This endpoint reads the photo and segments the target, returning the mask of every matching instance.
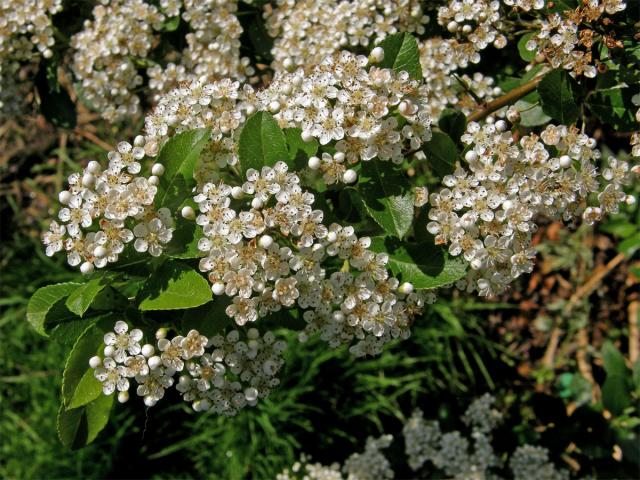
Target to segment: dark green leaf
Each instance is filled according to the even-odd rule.
[[[558,68],[551,71],[541,80],[537,88],[543,112],[559,122],[568,125],[576,122],[579,115],[579,108],[576,101],[578,86],[574,79],[570,76],[566,70]]]
[[[634,89],[630,87],[625,88],[617,87],[596,91],[587,98],[586,103],[589,108],[604,124],[609,125],[617,131],[631,131],[638,128],[638,124],[634,117],[637,108],[633,103],[632,98],[634,94]],[[639,91],[636,86],[635,92]]]
[[[291,166],[292,162],[290,160],[284,133],[272,115],[267,112],[262,111],[254,114],[248,118],[240,134],[238,146],[238,151],[240,163],[244,174],[248,168],[253,168],[260,171],[263,166],[271,166],[280,161],[285,161]]]
[[[441,177],[450,174],[455,170],[455,166],[458,156],[458,149],[454,142],[446,133],[434,131],[430,140],[423,145],[423,150],[431,167],[437,175]]]
[[[407,281],[412,283],[416,289],[429,289],[444,286],[456,281],[466,275],[467,263],[460,259],[451,257],[444,248],[425,242],[412,244],[399,242],[391,238],[373,237],[370,249],[376,252],[385,252],[389,254],[389,267],[394,274],[400,277],[401,281]]]
[[[229,297],[223,296],[215,297],[213,301],[199,307],[185,311],[182,317],[182,328],[185,333],[192,329],[196,329],[202,334],[210,337],[221,332],[226,326],[235,325],[233,321],[225,312],[226,307],[231,303]]]
[[[203,236],[202,228],[196,225],[195,221],[185,219],[180,216],[176,219],[176,223],[172,238],[167,247],[164,253],[169,257],[186,259],[195,258],[199,258],[203,254],[197,249],[198,242]]]
[[[414,194],[409,188],[407,179],[403,177],[400,171],[389,162],[385,162],[375,159],[363,163],[359,180],[359,187],[367,212],[388,234],[400,238],[404,237],[412,225],[414,210]]]
[[[197,307],[211,301],[212,295],[209,283],[200,273],[187,265],[178,261],[169,260],[163,263],[151,276],[145,284],[139,296],[140,303],[139,310],[177,310]]]
[[[465,132],[467,124],[465,115],[461,111],[447,108],[442,113],[438,122],[439,128],[451,138],[455,142],[459,142],[460,138]]]
[[[104,277],[102,277],[93,279],[77,288],[70,294],[65,303],[67,308],[76,315],[82,317],[93,302],[98,294],[107,286],[108,280]]]
[[[197,129],[178,134],[166,142],[160,152],[158,160],[165,168],[164,174],[160,177],[160,181],[155,199],[156,208],[169,208],[173,213],[179,207],[186,198],[192,194],[192,189],[195,184],[193,173],[199,156],[210,137],[210,129]]]
[[[89,367],[89,360],[92,356],[96,355],[103,344],[104,332],[95,325],[90,325],[78,339],[74,345],[67,358],[66,364],[64,369],[62,383],[62,400],[67,410],[83,406],[97,398],[102,392],[102,384],[93,377],[93,369]]]
[[[45,325],[48,315],[54,306],[60,301],[68,296],[82,284],[76,283],[60,283],[43,287],[37,290],[32,296],[27,307],[27,319],[34,329],[42,335],[47,336],[47,329]]]
[[[293,162],[299,156],[303,157],[305,161],[310,157],[316,154],[319,144],[315,138],[308,142],[304,142],[301,137],[302,130],[299,128],[286,128],[284,131],[289,153],[289,160]]]
[[[627,376],[613,375],[608,375],[602,387],[602,401],[605,408],[615,415],[619,415],[623,413],[624,409],[631,405],[631,399],[629,391],[629,379]]]
[[[57,427],[59,438],[66,447],[72,450],[76,450],[81,448],[92,442],[107,424],[114,399],[114,395],[101,395],[87,405],[70,410],[65,410],[64,405],[61,405],[57,419]]]
[[[57,62],[54,60],[43,60],[35,79],[35,83],[37,88],[40,99],[40,109],[45,118],[54,125],[59,127],[72,129],[77,125],[77,117],[75,105],[71,99],[67,90],[58,83],[57,74]]]
[[[420,53],[416,39],[410,33],[398,33],[388,36],[379,44],[384,50],[384,58],[379,67],[390,68],[397,72],[406,71],[412,79],[422,80],[422,71],[419,59]]]

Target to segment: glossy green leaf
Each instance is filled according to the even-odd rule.
[[[410,33],[398,33],[387,36],[381,43],[377,44],[384,49],[384,58],[378,66],[392,69],[397,72],[406,71],[412,79],[422,80],[422,70],[419,59],[420,55],[418,44],[415,38]]]
[[[101,291],[107,286],[108,280],[104,277],[102,277],[93,279],[77,288],[70,294],[65,303],[66,307],[72,312],[81,317],[82,317]]]
[[[458,158],[458,148],[452,139],[444,132],[433,131],[431,139],[423,145],[423,150],[431,167],[438,176],[442,177],[452,173],[455,169],[455,165]]]
[[[578,96],[578,86],[575,80],[570,76],[566,70],[559,68],[551,71],[541,80],[537,88],[540,97],[540,101],[543,112],[560,123],[568,125],[576,122],[579,115],[579,107],[576,100]]]
[[[609,125],[617,131],[630,131],[638,129],[638,122],[636,122],[634,115],[637,109],[632,100],[633,94],[639,90],[637,84],[634,88],[630,87],[616,87],[597,91],[587,97],[586,103],[592,113],[598,117],[604,124]]]
[[[259,171],[263,166],[271,166],[280,161],[284,161],[291,165],[291,162],[284,133],[272,115],[267,112],[262,111],[254,114],[248,118],[239,136],[238,153],[241,167],[243,172],[250,168],[255,169]]]
[[[467,124],[466,117],[461,111],[448,108],[442,112],[438,121],[439,128],[450,137],[450,139],[457,143],[465,132]]]
[[[75,290],[81,286],[81,284],[75,283],[61,283],[43,287],[37,290],[30,299],[27,308],[27,320],[37,332],[47,337],[47,329],[45,325],[48,316],[59,301],[64,299],[68,296]]]
[[[304,142],[301,137],[302,130],[299,128],[286,128],[284,131],[289,153],[289,160],[293,162],[298,156],[302,156],[305,160],[316,154],[319,146],[318,142],[315,138],[308,142]]]
[[[158,160],[165,168],[165,172],[160,178],[158,189],[155,199],[156,208],[167,207],[174,213],[185,199],[192,194],[192,189],[195,184],[193,177],[194,170],[198,159],[203,149],[210,137],[210,129],[198,129],[179,133],[165,143],[160,152]]]
[[[57,424],[58,435],[62,443],[68,448],[72,450],[76,450],[81,448],[92,442],[107,424],[115,395],[99,395],[96,399],[84,406],[69,410],[65,409],[63,404],[58,411]]]
[[[139,295],[139,310],[174,310],[198,307],[212,300],[212,294],[209,282],[197,271],[185,264],[178,261],[169,260],[163,263],[148,279]]]
[[[408,181],[393,164],[374,159],[367,162],[363,162],[359,180],[359,189],[367,212],[388,234],[402,239],[411,227],[413,221],[414,207],[414,194],[409,188]]]
[[[192,329],[196,329],[202,334],[210,337],[221,332],[226,327],[234,324],[233,320],[225,313],[225,309],[231,302],[230,298],[225,296],[215,297],[213,301],[199,307],[185,311],[182,317],[182,329],[185,333]]]
[[[103,343],[103,331],[96,326],[92,324],[80,335],[69,354],[66,363],[63,374],[62,385],[62,399],[66,409],[73,409],[87,404],[92,401],[100,395],[102,391],[102,384],[93,377],[93,369],[89,367],[89,359],[93,356],[97,354]]]
[[[372,237],[371,251],[380,252],[385,252],[389,254],[389,269],[403,281],[411,282],[416,289],[430,289],[440,287],[452,283],[466,275],[467,265],[463,260],[451,257],[444,248],[427,242],[415,243],[403,243],[390,238]]]

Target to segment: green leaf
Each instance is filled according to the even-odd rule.
[[[57,424],[58,435],[62,443],[68,448],[72,450],[76,450],[81,448],[92,442],[107,424],[112,406],[114,401],[114,395],[101,395],[85,406],[69,410],[65,409],[63,404],[58,411]]]
[[[631,393],[632,387],[631,382],[632,376],[631,371],[627,368],[624,357],[616,347],[611,342],[607,341],[603,346],[601,351],[603,362],[603,366],[607,376],[602,388],[602,397],[603,405],[615,415],[620,415],[631,403]]]
[[[193,172],[200,154],[210,137],[210,129],[198,129],[181,133],[176,135],[165,143],[160,152],[157,162],[165,166],[165,171],[160,180],[154,202],[157,209],[165,207],[174,212],[191,193],[194,185]]]
[[[260,171],[263,166],[272,166],[278,161],[286,161],[291,167],[291,163],[284,133],[272,115],[267,112],[261,111],[254,114],[248,118],[239,136],[238,153],[240,162],[243,172],[250,168]]]
[[[162,24],[159,30],[165,32],[173,32],[177,30],[180,24],[180,15],[175,15],[177,16],[167,18]]]
[[[519,100],[514,104],[514,108],[520,112],[520,125],[527,127],[533,127],[543,125],[551,121],[551,117],[545,114],[541,106],[535,103],[531,103],[524,100]],[[534,92],[536,96],[537,98],[537,93]]]
[[[93,356],[97,354],[103,343],[104,332],[95,325],[90,325],[80,336],[74,345],[67,358],[62,380],[62,400],[67,410],[79,407],[87,404],[99,396],[102,392],[102,384],[93,377],[93,369],[89,367],[89,359]]]
[[[531,51],[526,48],[526,45],[532,37],[536,35],[537,32],[529,32],[521,37],[518,42],[517,47],[521,58],[526,62],[531,62],[535,58],[536,54],[535,50]]]
[[[77,288],[70,294],[65,303],[66,307],[75,314],[82,317],[93,302],[98,294],[107,286],[108,280],[104,277],[102,277],[93,279]]]
[[[459,142],[466,129],[467,124],[466,117],[461,111],[453,109],[447,108],[442,113],[438,122],[439,128],[444,132],[455,142]]]
[[[37,88],[40,99],[40,109],[45,118],[54,126],[71,129],[75,127],[77,123],[76,107],[66,89],[59,84],[57,76],[58,61],[55,57],[52,59],[43,59],[41,63],[35,79],[35,84]]]
[[[374,159],[367,162],[363,162],[359,180],[360,191],[367,212],[388,234],[400,238],[404,237],[411,227],[413,222],[414,206],[414,194],[408,187],[408,181],[391,163]]]
[[[639,128],[634,116],[637,109],[632,100],[634,89],[630,88],[616,87],[609,89],[597,90],[587,98],[586,103],[589,108],[603,123],[611,126],[617,131],[631,131]],[[635,91],[638,91],[636,86]]]
[[[220,297],[216,297],[213,301],[199,307],[185,311],[182,317],[182,329],[185,333],[192,329],[197,329],[200,333],[209,337],[218,334],[227,326],[234,325],[233,320],[226,314],[225,310],[232,300],[229,297],[224,296]]]
[[[440,287],[452,283],[466,275],[467,263],[460,259],[451,257],[445,249],[428,242],[414,243],[399,242],[391,238],[372,237],[371,250],[377,252],[385,252],[389,254],[389,267],[394,275],[401,277],[401,281],[411,282],[416,289],[430,289]]]
[[[167,245],[164,254],[172,258],[188,259],[201,257],[203,254],[198,248],[198,242],[203,236],[203,232],[201,227],[196,225],[195,221],[185,219],[180,216],[175,220],[175,229],[173,233],[171,241]]]
[[[37,290],[30,299],[27,308],[27,320],[37,332],[47,337],[47,331],[45,325],[48,315],[56,304],[68,296],[82,284],[75,283],[60,283],[43,287]]]
[[[286,128],[284,131],[289,153],[289,159],[291,162],[295,161],[298,156],[302,156],[306,160],[310,157],[316,154],[319,144],[315,138],[308,142],[304,142],[301,137],[302,130],[299,128]]]
[[[451,173],[455,170],[455,166],[458,156],[458,149],[455,143],[446,133],[433,131],[431,139],[423,145],[423,150],[431,167],[438,176],[443,177]]]
[[[150,277],[145,284],[139,296],[140,303],[139,309],[144,311],[149,310],[177,310],[197,307],[212,300],[212,293],[208,281],[197,271],[183,263],[169,260],[163,263]]]
[[[604,343],[601,351],[603,362],[603,366],[607,375],[616,375],[625,376],[630,372],[626,365],[624,357],[616,347],[609,341]]]
[[[377,45],[383,48],[384,52],[384,59],[380,63],[380,67],[393,69],[395,72],[406,71],[412,79],[422,80],[422,71],[419,59],[420,55],[417,41],[410,33],[397,33],[388,36],[381,42]]]
[[[579,108],[576,102],[578,85],[572,77],[563,69],[558,68],[551,71],[541,80],[537,88],[543,112],[559,122],[568,125],[576,122],[579,115]]]

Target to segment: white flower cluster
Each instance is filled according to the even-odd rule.
[[[227,80],[210,83],[200,80],[172,91],[161,98],[156,108],[146,119],[146,153],[153,156],[165,139],[177,132],[206,127],[212,128],[212,138],[205,150],[198,175],[201,181],[206,180],[221,167],[237,163],[237,140],[247,116],[255,111],[268,111],[273,113],[281,128],[301,128],[303,141],[317,139],[321,145],[330,145],[338,151],[332,155],[325,151],[320,157],[312,157],[308,166],[321,172],[327,184],[356,181],[356,174],[348,165],[376,158],[400,163],[407,151],[416,150],[431,137],[431,119],[427,112],[426,86],[410,79],[405,72],[400,73],[372,66],[367,70],[367,57],[342,52],[334,57],[327,57],[307,75],[302,70],[278,75],[267,89],[256,91],[250,86]],[[397,113],[402,117],[402,123],[397,119]]]
[[[242,29],[236,16],[237,2],[222,0],[195,1],[191,0],[162,1],[159,7],[144,0],[103,0],[93,9],[93,19],[85,21],[84,29],[72,37],[71,46],[74,52],[72,67],[75,75],[81,82],[83,98],[107,120],[118,121],[139,112],[141,99],[136,92],[142,85],[143,78],[139,69],[146,66],[150,89],[157,93],[163,93],[183,82],[205,77],[210,81],[223,77],[244,78],[245,74],[252,74],[248,59],[240,59],[240,37]],[[154,65],[149,56],[160,40],[159,31],[167,18],[179,15],[182,7],[182,19],[190,25],[191,31],[186,36],[187,46],[179,57],[179,63],[169,63],[166,67],[159,64]]]
[[[277,0],[275,7],[265,8],[265,24],[268,32],[274,39],[272,68],[277,72],[285,70],[290,71],[299,67],[309,68],[319,63],[324,58],[341,49],[360,46],[365,47],[382,40],[388,35],[398,32],[424,33],[424,26],[429,20],[423,11],[420,1],[412,0]]]
[[[196,221],[203,229],[204,237],[198,242],[198,248],[207,255],[200,260],[200,271],[207,272],[214,294],[230,296],[233,301],[225,311],[239,326],[254,321],[259,317],[296,305],[305,310],[304,317],[308,324],[301,339],[316,332],[333,347],[358,341],[350,350],[356,356],[379,353],[383,344],[394,338],[407,338],[412,318],[423,310],[424,295],[412,292],[410,284],[402,285],[387,272],[388,255],[368,250],[371,241],[368,237],[358,238],[352,228],[333,224],[327,227],[323,224],[323,211],[313,209],[314,195],[302,189],[298,175],[289,172],[285,162],[279,162],[273,168],[264,166],[260,172],[249,168],[245,184],[233,187],[223,182],[203,184],[194,200],[200,209]],[[340,260],[331,274],[326,270],[334,257]],[[242,203],[251,207],[242,209]]]
[[[0,119],[12,117],[23,111],[23,95],[19,89],[18,70],[23,62],[34,62],[41,57],[50,58],[53,54],[51,48],[55,43],[52,26],[51,17],[62,9],[62,0],[0,0]]]
[[[429,463],[450,478],[456,479],[501,478],[492,469],[502,467],[502,462],[493,450],[490,434],[501,421],[501,414],[493,408],[494,398],[487,393],[470,404],[463,418],[466,424],[471,427],[470,439],[458,431],[442,433],[438,421],[425,421],[422,410],[416,409],[403,428],[405,450],[410,468],[414,471],[422,470]],[[553,480],[560,480],[569,478],[566,470],[556,470],[555,466],[548,461],[548,452],[545,448],[525,445],[517,448],[510,458],[509,465],[515,480],[526,480],[534,478],[541,478]]]
[[[173,220],[167,208],[155,209],[153,203],[157,190],[158,176],[145,177],[137,175],[141,169],[140,162],[144,156],[144,150],[140,145],[145,141],[139,136],[132,145],[126,142],[119,143],[116,150],[109,153],[109,167],[103,171],[98,161],[91,161],[85,169],[68,177],[69,188],[59,193],[59,201],[63,205],[58,214],[61,224],[55,221],[51,222],[49,230],[43,237],[47,255],[51,256],[62,250],[67,252],[68,263],[72,266],[80,265],[80,270],[86,274],[117,261],[126,244],[134,240],[134,249],[139,252],[147,252],[153,256],[159,256],[172,237]],[[151,171],[159,175],[163,174],[164,168],[156,163]]]
[[[286,348],[286,342],[276,340],[272,333],[268,332],[261,337],[259,332],[254,328],[247,330],[245,340],[237,330],[231,331],[224,336],[219,334],[209,338],[192,329],[186,336],[175,336],[170,340],[166,338],[166,329],[160,329],[157,334],[157,352],[152,344],[139,345],[144,335],[140,329],[129,330],[126,322],[117,321],[113,331],[104,335],[104,357],[94,356],[89,361],[95,376],[103,385],[103,394],[110,395],[117,391],[119,402],[126,402],[129,398],[130,378],[137,382],[136,395],[143,397],[145,405],[151,407],[164,397],[165,391],[174,385],[174,376],[180,374],[175,386],[185,401],[191,403],[194,411],[212,411],[219,414],[233,415],[246,406],[255,406],[259,398],[265,398],[280,381],[275,376],[283,364],[282,354]]]
[[[368,437],[366,441],[365,450],[361,453],[355,453],[346,459],[342,467],[337,463],[327,466],[317,463],[310,463],[310,459],[302,453],[300,461],[296,462],[290,469],[286,469],[276,476],[276,480],[292,480],[296,479],[307,480],[389,480],[394,477],[394,473],[389,462],[380,450],[389,447],[393,439],[392,435],[384,435],[378,438]]]
[[[465,155],[466,165],[458,165],[454,173],[443,178],[444,189],[430,195],[430,205],[428,231],[434,235],[437,244],[449,244],[449,253],[454,256],[463,255],[472,268],[469,278],[458,282],[458,287],[484,295],[501,293],[513,279],[532,270],[535,251],[530,245],[537,215],[569,221],[582,216],[585,222],[592,223],[600,219],[603,214],[617,212],[621,201],[627,198],[621,187],[631,180],[628,163],[611,158],[600,176],[596,165],[601,155],[595,148],[597,142],[572,127],[548,125],[539,136],[533,133],[523,137],[515,144],[511,131],[506,131],[506,123],[502,120],[482,126],[472,121],[460,140],[469,146]],[[598,192],[599,206],[588,206],[588,195]],[[606,186],[600,190],[601,179]]]
[[[626,0],[590,0],[582,3],[578,9],[561,14],[557,13],[549,15],[547,19],[541,22],[540,32],[527,42],[526,47],[529,51],[534,51],[553,67],[569,70],[578,76],[583,75],[589,78],[594,78],[598,72],[593,62],[591,50],[596,32],[592,27],[604,20],[604,15],[613,15],[626,9]]]

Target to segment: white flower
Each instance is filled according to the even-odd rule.
[[[114,347],[114,352],[112,356],[115,361],[119,363],[123,363],[128,355],[138,355],[141,351],[140,343],[139,343],[143,336],[142,331],[138,329],[134,329],[127,333],[128,329],[127,323],[122,321],[117,321],[114,328],[115,333],[111,332],[104,335],[104,341],[105,345]]]
[[[159,218],[155,218],[147,223],[142,223],[138,224],[134,227],[133,234],[137,237],[134,244],[134,248],[139,252],[144,252],[148,251],[152,256],[159,256],[163,250],[163,246],[167,244],[172,238],[172,230],[167,228]]]
[[[129,381],[126,377],[127,373],[126,367],[121,365],[117,365],[115,360],[109,357],[104,358],[102,366],[95,369],[94,374],[95,378],[103,384],[103,393],[106,395],[111,395],[116,389],[119,391],[127,391],[129,388]]]

